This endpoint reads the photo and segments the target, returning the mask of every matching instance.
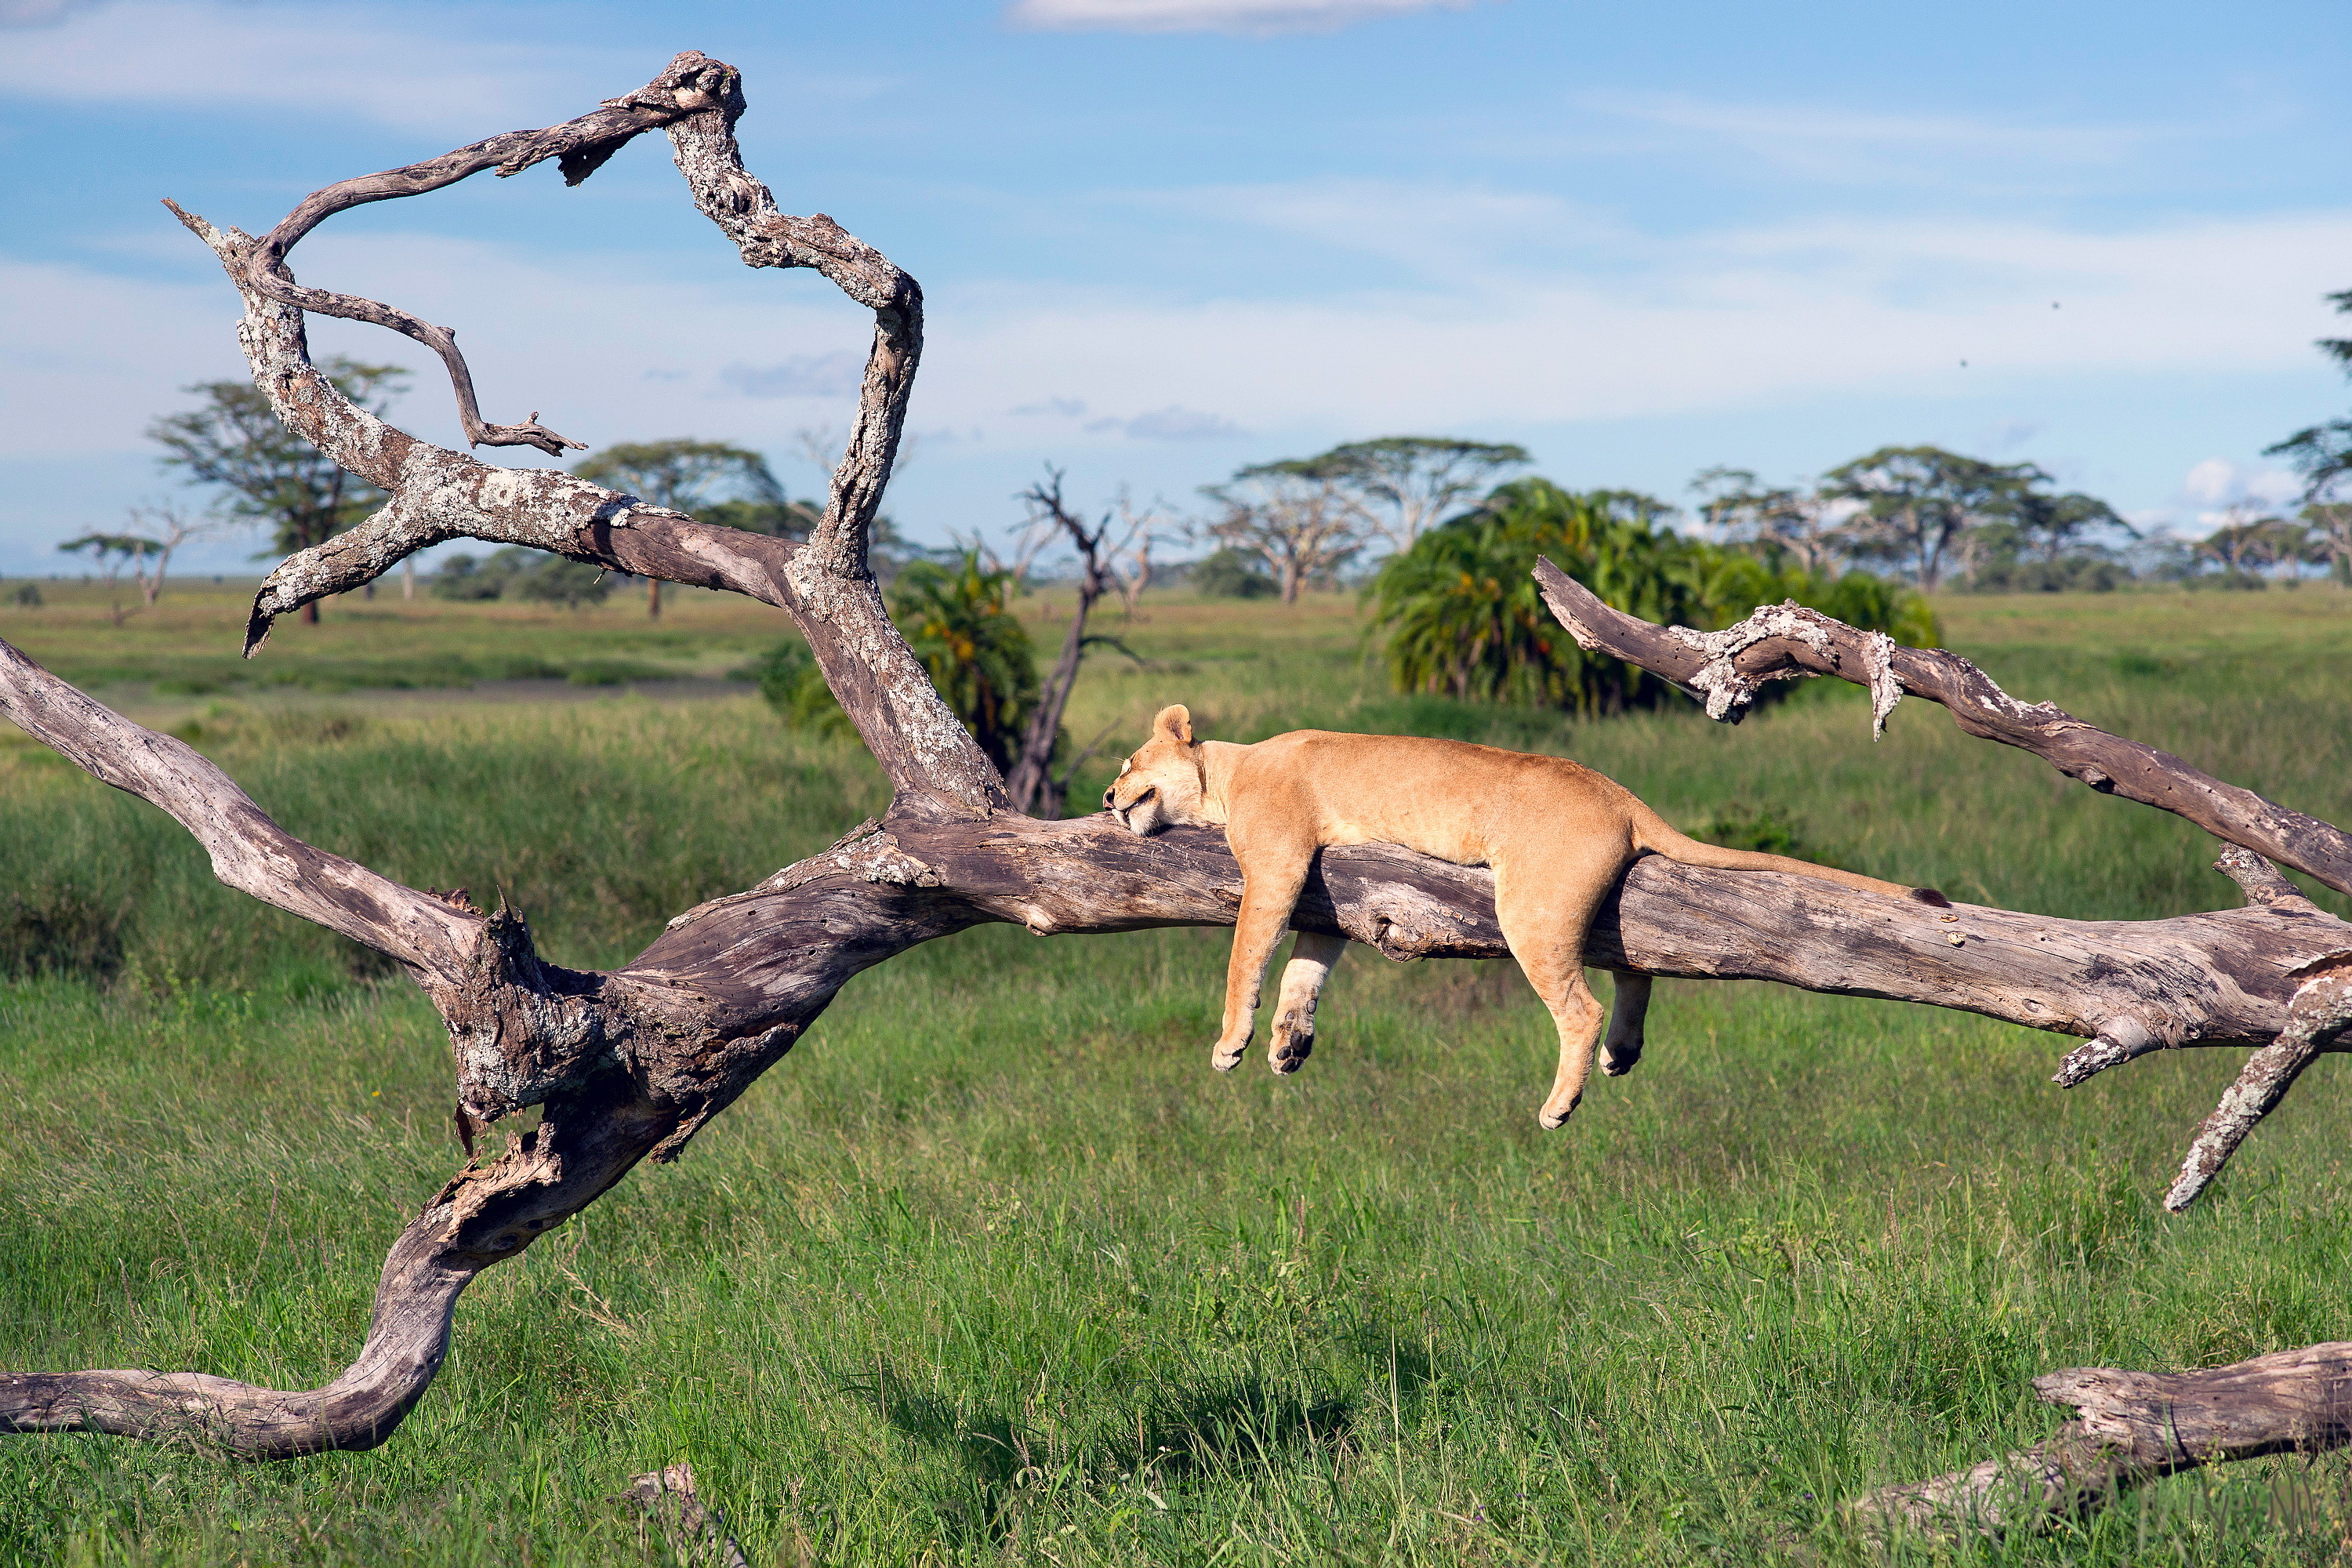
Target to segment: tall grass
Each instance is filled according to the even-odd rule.
[[[1508,966],[1349,961],[1334,981],[1317,1059],[1297,1079],[1207,1070],[1223,931],[1045,940],[992,928],[921,948],[856,980],[800,1047],[671,1167],[644,1173],[466,1295],[450,1363],[415,1415],[382,1450],[264,1467],[79,1436],[0,1442],[0,1562],[580,1563],[665,1560],[611,1495],[635,1472],[688,1458],[758,1563],[1735,1563],[1867,1555],[1824,1521],[1834,1500],[2031,1442],[2061,1417],[2030,1398],[2030,1376],[2061,1364],[2200,1365],[2346,1333],[2347,1167],[2323,1062],[2191,1216],[2165,1217],[2153,1201],[2234,1054],[2161,1055],[2066,1093],[2044,1081],[2065,1042],[1960,1015],[1744,985],[1664,984],[1642,1069],[1601,1086],[1562,1133],[1536,1131],[1550,1027]],[[303,1387],[333,1375],[358,1344],[384,1243],[453,1166],[446,1041],[428,1007],[340,942],[212,886],[192,845],[157,815],[21,743],[1,746],[0,964],[0,1367],[167,1366]],[[883,786],[854,746],[785,733],[752,698],[453,703],[393,696],[185,698],[124,685],[120,700],[195,739],[296,832],[409,881],[508,896],[565,962],[614,963],[688,903],[755,880],[877,809]],[[1570,752],[1693,825],[1738,805],[1790,826],[1814,855],[1987,900],[2075,916],[2146,917],[2231,901],[2201,837],[2158,813],[2095,796],[1907,703],[1876,748],[1853,698],[1816,689],[1734,731],[1676,713],[1595,724],[1382,694],[1344,603],[1302,609],[1166,603],[1121,633],[1153,667],[1090,662],[1069,727],[1130,737],[1168,700],[1239,740],[1304,723],[1449,734]],[[2341,682],[2352,595],[1946,602],[1949,639],[2003,679],[2325,817],[2351,819]],[[2262,1563],[2333,1561],[2352,1519],[2352,1466],[2275,1460],[2163,1483],[2078,1531],[1940,1552],[1962,1562]],[[712,669],[774,626],[689,599],[717,650],[679,656]],[[504,636],[453,607],[427,606],[417,645]],[[557,658],[594,638],[586,618],[541,632]]]

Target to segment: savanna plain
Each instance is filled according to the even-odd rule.
[[[669,1167],[648,1169],[467,1291],[440,1380],[383,1448],[268,1466],[79,1435],[0,1441],[0,1563],[598,1564],[670,1561],[673,1549],[613,1498],[634,1474],[687,1459],[754,1563],[1139,1564],[1859,1563],[2302,1563],[2352,1558],[2352,1464],[2289,1456],[2158,1483],[2086,1521],[2028,1540],[1865,1546],[1835,1522],[1842,1499],[1996,1456],[2055,1426],[2028,1380],[2061,1365],[2192,1367],[2352,1333],[2343,1061],[2325,1058],[2193,1213],[2168,1218],[2156,1200],[2240,1053],[2167,1052],[2067,1092],[2045,1081],[2070,1041],[1951,1012],[1752,985],[1663,983],[1640,1070],[1598,1085],[1564,1131],[1535,1127],[1552,1054],[1549,1022],[1510,965],[1349,959],[1324,1003],[1316,1057],[1297,1078],[1208,1068],[1225,931],[1045,939],[991,927],[924,947],[858,977],[793,1052]],[[384,1246],[457,1164],[446,1038],[425,1003],[370,954],[217,886],[182,830],[11,731],[0,747],[0,1367],[194,1369],[290,1389],[331,1379],[358,1348]],[[793,731],[730,672],[790,633],[759,607],[676,591],[658,624],[625,595],[592,610],[346,599],[240,665],[236,587],[183,587],[117,627],[93,588],[64,584],[40,607],[0,607],[0,636],[145,722],[189,738],[295,833],[402,879],[518,905],[558,962],[616,963],[678,911],[818,849],[886,804],[881,777],[853,740]],[[1735,730],[1687,711],[1595,721],[1389,694],[1345,595],[1282,606],[1162,597],[1089,657],[1068,730],[1123,752],[1161,701],[1188,701],[1211,736],[1244,741],[1300,726],[1449,735],[1572,755],[1620,779],[1684,827],[2067,918],[2150,918],[2235,903],[2209,838],[2160,813],[2097,795],[1909,701],[1874,746],[1863,694],[1814,683]],[[2324,818],[2352,823],[2352,594],[2300,590],[1943,599],[1945,639],[2004,682]],[[1059,642],[1067,594],[1023,601],[1042,647]],[[1097,756],[1072,797],[1090,805],[1114,765]]]

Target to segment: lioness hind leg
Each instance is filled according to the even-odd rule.
[[[1347,946],[1347,938],[1309,931],[1297,932],[1290,957],[1284,970],[1274,1016],[1268,1051],[1269,1067],[1277,1074],[1296,1073],[1311,1054],[1315,1035],[1315,1014],[1320,990]]]
[[[1644,1046],[1644,1024],[1651,995],[1653,976],[1643,973],[1617,972],[1614,976],[1614,995],[1611,1009],[1607,1034],[1601,1049],[1600,1064],[1603,1072],[1612,1077],[1627,1075],[1640,1060]]]
[[[1593,912],[1622,868],[1616,865],[1553,865],[1534,875],[1496,867],[1496,910],[1505,939],[1528,981],[1552,1015],[1559,1040],[1559,1057],[1554,1082],[1538,1112],[1539,1124],[1548,1130],[1562,1126],[1580,1102],[1602,1031],[1605,1013],[1584,980],[1583,943]]]

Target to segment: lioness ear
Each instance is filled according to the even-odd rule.
[[[1154,728],[1156,732],[1165,734],[1181,744],[1189,746],[1194,742],[1189,710],[1184,705],[1177,704],[1163,708],[1155,718]]]

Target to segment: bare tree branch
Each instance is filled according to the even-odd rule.
[[[1094,606],[1110,583],[1105,548],[1113,515],[1108,513],[1091,530],[1066,503],[1062,490],[1064,471],[1047,467],[1047,478],[1021,494],[1030,510],[1030,525],[1024,542],[1036,542],[1031,556],[1056,531],[1069,540],[1078,553],[1080,574],[1074,609],[1055,667],[1044,684],[1025,728],[1019,756],[1005,783],[1013,810],[1059,818],[1066,802],[1070,774],[1055,777],[1051,759],[1087,642],[1086,626]]]
[[[1737,626],[1708,634],[1657,626],[1612,609],[1547,561],[1535,569],[1548,604],[1581,646],[1643,665],[1704,698],[1712,717],[1737,720],[1764,679],[1831,673],[1872,688],[1878,723],[1906,690],[1945,704],[1965,732],[2029,750],[2085,783],[2173,811],[2231,842],[2215,865],[2245,890],[2250,906],[2237,914],[2292,921],[2304,959],[2274,953],[2254,961],[2271,970],[2259,983],[2270,1005],[2285,1001],[2285,1016],[2253,1054],[2198,1132],[2164,1205],[2178,1214],[2192,1203],[2319,1052],[2342,1048],[2352,1031],[2352,927],[2318,910],[2263,857],[2280,859],[2343,889],[2352,858],[2342,831],[2211,778],[2169,754],[2093,728],[2050,704],[2020,705],[1968,661],[1948,652],[1904,648],[1792,604],[1764,607]],[[2352,1441],[2352,1344],[2321,1344],[2210,1371],[2167,1374],[2078,1368],[2035,1380],[2041,1397],[2081,1411],[2052,1441],[1948,1476],[1882,1489],[1849,1504],[1850,1516],[1875,1533],[1903,1528],[1939,1534],[2027,1529],[2105,1505],[2129,1487],[2186,1468],[2272,1453],[2339,1447]],[[2068,1086],[2152,1050],[2184,1044],[2157,1005],[2120,1009],[2062,1064],[2055,1080]],[[2137,951],[2150,921],[2109,951]]]
[[[1660,627],[1610,607],[1547,560],[1535,569],[1547,603],[1580,646],[1650,668],[1706,702],[1710,717],[1737,722],[1766,680],[1831,674],[1873,689],[1878,724],[1905,692],[1946,706],[1963,732],[2031,752],[2093,788],[2176,813],[2224,840],[2307,873],[2336,890],[2352,893],[2352,835],[2199,771],[2177,756],[2096,728],[2047,703],[2019,703],[1968,660],[1946,650],[1906,648],[1792,604],[1761,608],[1747,621],[1715,634]]]
[[[577,185],[630,139],[694,112],[712,109],[736,86],[732,71],[691,52],[677,57],[649,84],[561,126],[506,132],[419,163],[339,183],[313,194],[240,257],[241,283],[280,304],[390,328],[436,350],[450,375],[464,429],[471,445],[531,446],[553,457],[585,447],[539,426],[536,412],[521,426],[490,426],[480,418],[469,369],[456,345],[454,332],[390,306],[362,298],[299,285],[285,264],[288,254],[319,223],[339,212],[376,201],[423,195],[496,166],[501,177],[510,176],[551,157],[558,158],[567,184]]]
[[[100,780],[158,806],[181,823],[210,855],[215,874],[225,884],[389,954],[431,983],[455,984],[481,921],[352,862],[313,848],[283,830],[215,765],[183,741],[133,725],[0,641],[0,713]]]
[[[699,522],[555,471],[498,468],[417,439],[351,404],[311,365],[300,312],[250,283],[248,259],[257,241],[173,208],[218,254],[247,300],[239,336],[258,384],[287,426],[392,496],[387,505],[361,526],[289,558],[263,582],[247,632],[248,656],[261,646],[274,619],[314,599],[360,587],[415,551],[458,536],[536,548],[637,575],[740,593],[791,612],[848,714],[905,800],[952,814],[983,814],[1004,805],[1002,780],[937,693],[888,617],[866,561],[866,537],[889,474],[920,345],[922,297],[914,281],[825,217],[801,219],[778,213],[766,188],[742,170],[731,124],[744,105],[734,70],[691,53],[678,56],[663,77],[723,84],[723,92],[705,86],[708,106],[668,121],[677,162],[701,207],[736,240],[751,266],[814,267],[877,313],[877,329],[848,447],[834,477],[826,516],[806,546]]]

